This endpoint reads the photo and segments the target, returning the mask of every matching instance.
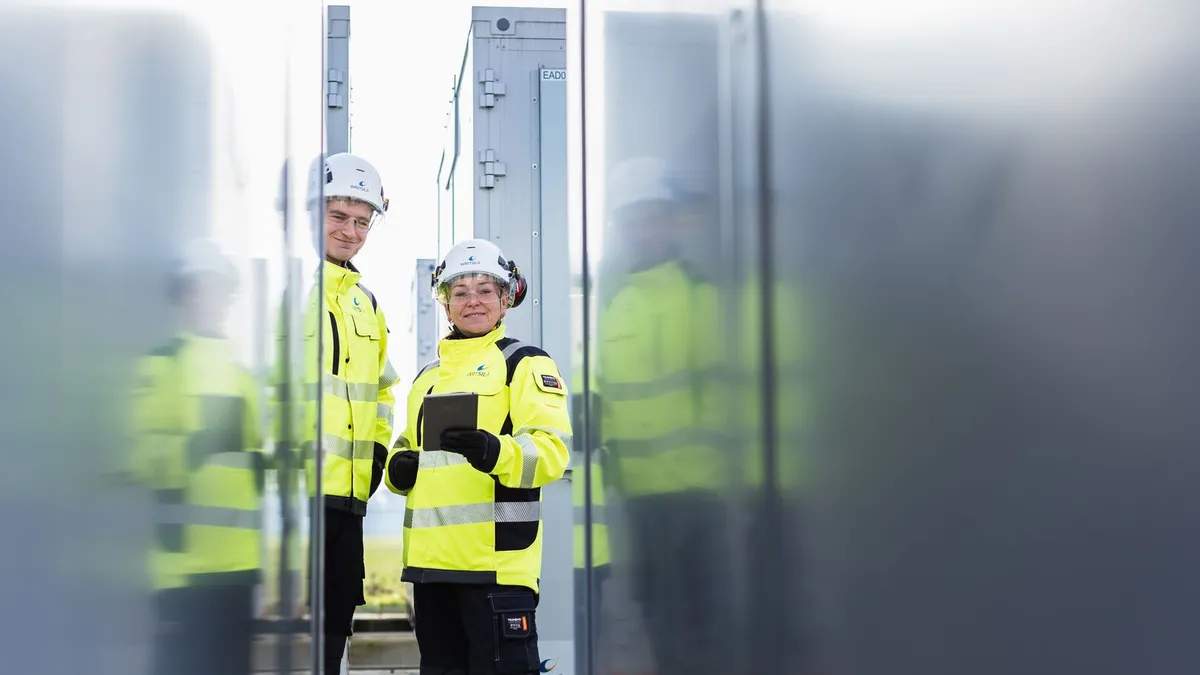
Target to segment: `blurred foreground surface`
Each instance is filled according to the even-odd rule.
[[[1180,0],[1052,2],[680,2],[584,2],[587,215],[570,233],[589,253],[575,263],[585,354],[576,364],[586,419],[579,478],[595,484],[582,499],[578,673],[1113,674],[1198,672],[1199,522],[1200,344],[1200,103],[1192,74],[1200,64],[1200,4]],[[304,672],[312,661],[304,616],[311,540],[303,467],[312,449],[293,429],[307,405],[301,303],[318,259],[304,202],[306,168],[321,152],[323,3],[310,1],[15,4],[0,3],[0,136],[9,155],[0,168],[4,399],[0,409],[0,597],[4,597],[3,672],[102,675],[160,671],[181,626],[195,626],[186,649],[221,655],[249,646],[249,622],[213,627],[212,616],[281,620],[270,672]],[[217,243],[237,273],[233,292],[178,296],[182,258],[198,238]],[[222,605],[162,602],[204,575],[249,571],[266,582]],[[221,328],[178,382],[150,358],[166,345],[196,337],[195,317]],[[224,490],[253,451],[270,460],[244,504]],[[185,524],[170,516],[183,504],[224,509],[225,524]],[[261,514],[236,537],[226,531],[239,511]],[[167,405],[172,395],[210,401],[209,408]],[[170,502],[181,489],[221,503]],[[190,548],[191,536],[226,543]],[[251,384],[218,393],[216,381]]]

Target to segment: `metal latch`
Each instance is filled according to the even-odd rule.
[[[490,108],[495,106],[496,97],[505,95],[506,91],[505,84],[497,80],[494,69],[489,68],[479,72],[478,79],[481,86],[479,97],[479,107],[484,108]]]
[[[478,162],[483,165],[483,172],[480,178],[480,188],[487,189],[495,188],[495,177],[506,176],[506,165],[502,162],[497,161],[495,150],[488,149],[479,151],[479,155]]]
[[[345,105],[345,95],[343,90],[345,81],[345,72],[338,69],[328,69],[327,107],[332,108],[343,108]]]

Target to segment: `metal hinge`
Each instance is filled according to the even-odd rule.
[[[479,72],[478,80],[481,85],[479,97],[479,107],[484,108],[494,108],[496,97],[505,95],[506,91],[504,83],[497,80],[494,69],[486,69]]]
[[[345,94],[344,90],[345,76],[345,72],[338,69],[330,69],[328,71],[327,107],[331,108],[341,108],[345,107]]]
[[[495,177],[506,176],[506,165],[502,162],[497,161],[495,151],[491,149],[487,149],[479,151],[478,162],[483,165],[483,172],[480,178],[480,188],[487,189],[495,188]]]

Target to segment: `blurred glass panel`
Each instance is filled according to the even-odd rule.
[[[755,155],[747,140],[746,104],[753,82],[734,81],[746,67],[742,51],[748,39],[738,3],[652,3],[636,8],[601,2],[585,3],[585,92],[588,199],[586,242],[593,265],[589,281],[590,459],[590,524],[582,546],[591,565],[590,626],[578,631],[591,647],[591,672],[723,673],[743,656],[747,630],[738,604],[741,529],[757,498],[748,481],[749,437],[757,436],[757,420],[746,417],[738,405],[756,381],[745,352],[756,343],[755,307],[747,301],[756,278],[743,259],[754,250],[750,203],[736,202],[733,171]]]
[[[1200,311],[1191,291],[1200,279],[1196,178],[1200,163],[1200,106],[1184,75],[1200,66],[1198,6],[1179,2],[843,2],[826,2],[766,2],[769,54],[772,291],[780,540],[762,555],[801,560],[808,583],[759,600],[760,609],[805,608],[769,617],[788,626],[787,641],[764,644],[779,664],[793,662],[801,648],[815,646],[821,673],[1196,672],[1199,660],[1194,644],[1197,490],[1196,348]]]
[[[300,407],[295,397],[280,407],[274,384],[293,385],[304,370],[299,359],[274,372],[282,354],[303,344],[298,332],[274,339],[291,260],[317,261],[304,208],[305,171],[289,173],[287,194],[281,195],[281,169],[289,158],[305,167],[321,152],[320,86],[323,3],[260,1],[231,6],[180,2],[0,3],[0,87],[10,94],[0,114],[0,135],[11,152],[0,193],[7,233],[4,309],[13,320],[3,348],[10,393],[0,414],[6,469],[0,473],[0,594],[12,618],[0,641],[9,657],[4,671],[49,673],[195,673],[308,670],[310,622],[280,622],[302,616],[300,574],[307,556],[306,501],[296,499],[299,466],[276,422]]]
[[[1194,672],[1197,663],[1189,632],[1196,597],[1188,580],[1200,554],[1188,535],[1198,506],[1191,485],[1197,436],[1194,344],[1200,336],[1200,313],[1187,290],[1198,282],[1200,203],[1192,186],[1200,161],[1197,99],[1181,78],[1200,62],[1200,8],[1193,3],[1056,2],[1030,7],[990,2],[864,2],[768,2],[740,8],[716,3],[585,3],[587,222],[589,273],[588,347],[591,484],[582,543],[590,618],[591,672],[707,671],[1012,673],[1031,669],[1078,672]],[[664,169],[696,206],[685,220],[659,205],[629,228],[618,197],[630,182],[645,192]],[[708,391],[690,354],[701,353],[697,294],[714,287],[723,385]],[[665,386],[625,407],[621,396],[682,361],[682,388],[704,414],[688,419],[686,404],[657,405]],[[664,427],[689,425],[722,440],[707,463],[704,443],[666,441]],[[693,275],[675,296],[668,278],[637,284],[671,263]],[[719,469],[721,481],[704,487],[698,467]],[[675,347],[670,355],[646,347],[657,340]],[[639,458],[634,440],[653,448]]]

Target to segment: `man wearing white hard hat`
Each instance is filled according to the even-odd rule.
[[[365,604],[364,581],[363,521],[369,499],[382,481],[384,465],[393,432],[394,398],[391,389],[399,378],[388,359],[388,329],[383,309],[364,284],[352,261],[384,218],[388,205],[379,173],[368,161],[350,153],[337,153],[316,164],[309,177],[308,202],[315,235],[324,252],[319,280],[323,288],[323,307],[313,293],[306,314],[306,361],[314,367],[320,362],[320,373],[310,372],[312,390],[319,393],[322,505],[325,517],[324,600],[324,667],[327,674],[337,673],[350,635],[355,607]],[[314,498],[314,463],[311,455],[305,462],[309,495]]]
[[[469,240],[452,247],[431,279],[432,291],[450,318],[450,333],[439,342],[438,357],[418,374],[407,400],[407,425],[389,458],[386,480],[390,490],[406,496],[402,581],[414,584],[415,627],[423,675],[533,675],[541,672],[535,614],[538,601],[542,543],[541,487],[562,478],[568,462],[571,430],[566,387],[555,363],[544,350],[505,336],[504,315],[524,299],[527,284],[518,267],[488,240]],[[470,428],[451,428],[434,437],[426,437],[425,396],[451,393],[477,394],[477,420]]]

